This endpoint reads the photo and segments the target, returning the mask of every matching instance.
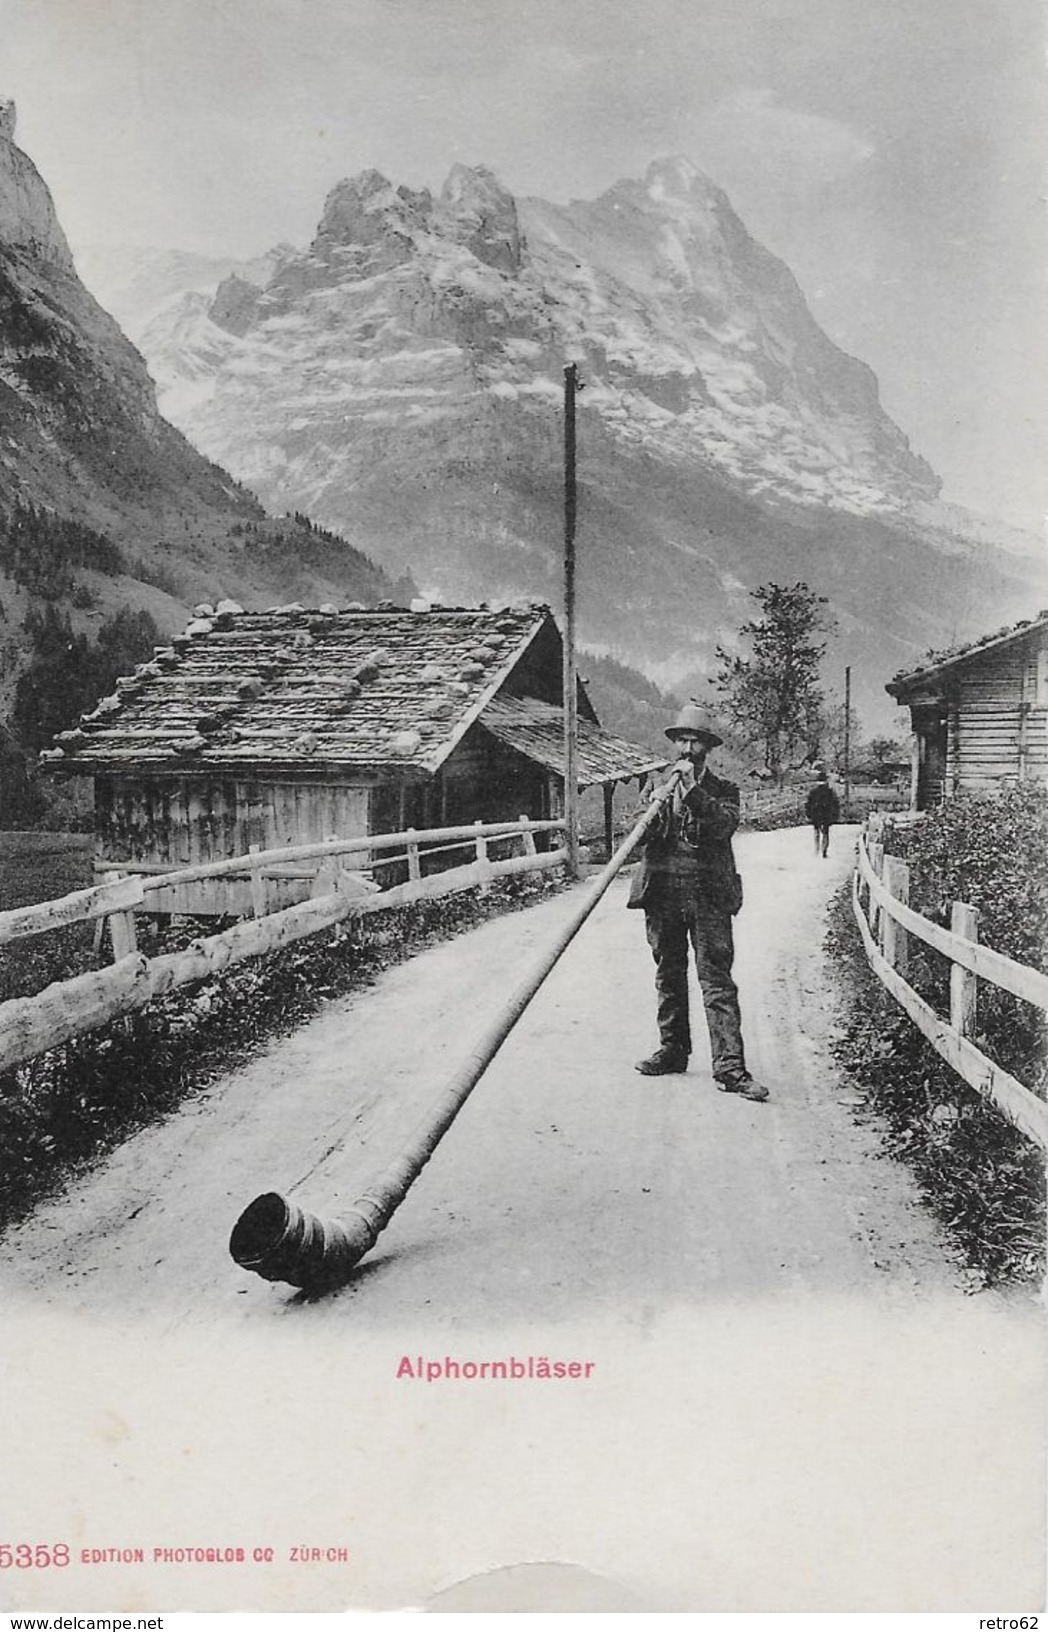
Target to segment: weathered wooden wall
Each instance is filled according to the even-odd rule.
[[[1007,779],[1044,779],[1048,772],[1048,640],[1043,631],[1030,639],[1006,645],[964,665],[951,686],[948,709],[947,792],[991,790]]]
[[[168,868],[191,867],[249,852],[342,837],[476,822],[516,821],[522,814],[541,821],[560,813],[559,783],[553,774],[476,726],[466,733],[436,776],[425,782],[395,772],[344,783],[327,778],[239,778],[217,775],[159,777],[97,776],[95,792],[95,818],[99,860]],[[156,911],[184,914],[251,914],[251,881],[221,878],[199,881],[156,893],[151,900]],[[290,906],[309,897],[308,878],[269,878],[273,906]],[[401,881],[395,860],[379,872],[382,884]],[[440,861],[433,855],[425,869],[461,863],[461,852]]]
[[[440,774],[443,791],[442,821],[453,823],[481,820],[488,822],[516,819],[525,814],[535,820],[547,820],[552,814],[551,773],[521,754],[495,740],[479,727],[466,734],[450,756]]]
[[[197,865],[248,852],[251,848],[272,849],[295,843],[308,843],[338,836],[366,835],[369,830],[371,788],[366,785],[316,781],[268,782],[215,777],[154,779],[97,777],[94,807],[99,860],[181,867]],[[250,915],[252,900],[249,880],[213,879],[156,892],[152,904],[158,912]],[[308,878],[272,878],[273,906],[285,906],[309,898]]]

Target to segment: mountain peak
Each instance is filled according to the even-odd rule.
[[[976,584],[943,564],[962,550],[945,525],[913,521],[914,503],[933,500],[938,482],[880,406],[873,372],[839,350],[817,326],[789,269],[749,234],[724,193],[690,160],[666,156],[592,201],[516,200],[487,166],[456,165],[435,199],[368,169],[333,188],[311,249],[281,262],[262,291],[245,269],[192,314],[169,298],[141,339],[182,429],[278,512],[304,511],[372,553],[392,575],[411,569],[446,602],[549,593],[561,500],[561,362],[580,359],[587,384],[580,427],[581,470],[588,500],[586,638],[669,684],[701,685],[719,640],[749,614],[748,588],[770,577],[804,578],[832,600],[866,692],[880,705],[879,666],[901,666],[962,612]],[[989,561],[977,583],[1010,621],[1026,576]]]
[[[649,217],[671,218],[686,231],[698,231],[704,240],[719,232],[725,221],[737,220],[727,195],[716,182],[689,159],[680,155],[667,155],[655,159],[648,166],[642,179],[621,178],[596,201],[599,206],[637,210]]]
[[[701,199],[711,203],[719,201],[726,196],[712,179],[689,159],[679,155],[667,155],[655,159],[646,170],[644,185],[650,197],[659,202],[669,199]]]
[[[405,187],[396,187],[376,168],[368,168],[354,176],[342,180],[328,193],[317,234],[317,242],[365,247],[369,247],[398,240],[403,244],[406,235],[423,225],[432,208],[432,199],[427,190],[417,192]]]
[[[516,273],[521,267],[522,241],[516,201],[488,167],[456,164],[448,176],[440,196],[441,206],[452,218],[458,230],[457,235],[479,260],[503,272]]]
[[[318,491],[268,487],[252,462],[268,436],[280,443],[280,483],[296,482],[282,428],[289,418],[342,448],[350,415],[359,410],[361,431],[337,460],[354,492],[369,464],[366,437],[396,433],[399,443],[458,435],[472,458],[477,428],[540,412],[559,357],[583,357],[589,374],[591,419],[612,440],[649,449],[675,464],[713,469],[758,501],[840,507],[850,514],[889,513],[936,491],[936,480],[883,411],[872,371],[840,351],[819,329],[787,267],[751,238],[722,190],[688,158],[672,155],[656,158],[638,178],[620,181],[597,200],[562,206],[515,197],[486,165],[455,164],[437,197],[396,185],[374,168],[342,181],[329,193],[311,250],[280,265],[260,296],[240,280],[222,287],[211,310],[212,323],[263,349],[279,342],[287,363],[275,377],[273,402],[241,404],[241,377],[209,331],[201,332],[199,357],[181,336],[164,350],[166,368],[183,351],[187,379],[216,376],[217,393],[193,398],[180,422],[206,449],[277,504],[315,505]],[[318,397],[311,358],[325,356],[325,377],[343,379],[337,398]],[[251,432],[244,450],[238,425],[269,415],[266,433]],[[252,331],[293,313],[295,323],[251,340]],[[376,385],[376,358],[390,352],[381,390]],[[330,319],[335,304],[345,317],[335,336]],[[314,482],[316,467],[303,461],[302,483]],[[337,429],[326,427],[337,402]]]
[[[376,168],[368,168],[353,176],[345,177],[336,183],[326,196],[319,229],[333,234],[349,223],[355,224],[357,217],[363,214],[375,214],[393,201],[395,194],[392,183]]]
[[[0,244],[29,252],[68,271],[73,271],[72,257],[66,239],[59,225],[49,190],[31,161],[14,142],[16,110],[13,100],[2,99],[0,103],[0,175]]]
[[[441,191],[441,202],[451,209],[472,207],[477,202],[485,202],[492,199],[512,202],[512,196],[489,167],[484,165],[470,166],[457,162],[452,168]]]
[[[415,191],[404,186],[395,187],[379,170],[370,168],[342,180],[328,193],[312,249],[312,257],[327,266],[344,269],[353,266],[359,274],[369,276],[407,262],[414,254],[419,235],[426,230],[433,206],[429,190]],[[294,262],[288,261],[287,267],[293,270]]]

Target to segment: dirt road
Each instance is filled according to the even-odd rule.
[[[625,912],[625,879],[616,883],[518,1025],[370,1260],[372,1267],[336,1298],[381,1322],[434,1312],[439,1320],[464,1322],[567,1314],[589,1305],[805,1288],[810,1291],[950,1284],[956,1277],[901,1168],[879,1159],[874,1132],[857,1128],[826,1048],[832,1011],[821,943],[825,901],[848,867],[848,846],[841,837],[829,862],[815,863],[803,834],[790,830],[739,841],[749,900],[737,924],[739,979],[751,1066],[772,1088],[766,1106],[728,1097],[713,1089],[700,1019],[693,1065],[685,1077],[643,1079],[631,1065],[656,1042],[651,966],[641,915]],[[275,1188],[322,1212],[358,1194],[369,1173],[389,1160],[486,1020],[518,982],[578,900],[581,886],[528,912],[497,920],[389,971],[374,989],[342,1001],[164,1124],[137,1137],[92,1177],[7,1239],[0,1271],[68,1305],[121,1313],[165,1312],[173,1322],[241,1294],[259,1319],[285,1296],[237,1270],[223,1252],[228,1227],[254,1193]]]
[[[838,831],[832,858],[816,862],[807,832],[789,830],[738,841],[748,900],[738,923],[738,971],[751,1067],[772,1090],[764,1106],[717,1093],[701,1048],[686,1076],[645,1080],[631,1066],[655,1041],[650,953],[618,880],[521,1021],[351,1286],[312,1302],[238,1270],[225,1251],[230,1225],[253,1195],[274,1188],[327,1215],[386,1163],[499,1002],[528,969],[577,899],[576,890],[425,952],[324,1013],[116,1155],[6,1239],[0,1251],[16,1441],[39,1463],[21,1408],[39,1412],[42,1385],[76,1451],[58,1483],[86,1535],[100,1531],[79,1481],[103,1480],[107,1533],[214,1531],[227,1515],[243,1533],[329,1545],[349,1533],[355,1560],[262,1574],[246,1601],[232,1575],[170,1568],[171,1608],[417,1603],[480,1571],[541,1560],[574,1565],[655,1607],[945,1609],[1025,1602],[1041,1590],[1041,1315],[1028,1301],[963,1295],[963,1278],[901,1169],[879,1154],[875,1129],[857,1121],[828,1054],[834,1009],[822,946],[826,901],[850,865],[848,834]],[[511,1353],[591,1362],[587,1385],[488,1385],[417,1379],[416,1360]],[[82,1572],[72,1602],[85,1607],[93,1587],[130,1591],[134,1570]],[[988,1555],[982,1540],[994,1498],[1011,1511],[1007,1542]],[[756,1515],[775,1540],[755,1557],[747,1530]],[[54,1486],[43,1478],[40,1521],[53,1525]]]

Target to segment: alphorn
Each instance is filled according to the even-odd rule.
[[[581,902],[548,949],[475,1042],[466,1059],[444,1085],[398,1157],[373,1179],[353,1203],[342,1208],[338,1216],[324,1221],[273,1191],[260,1195],[243,1211],[232,1231],[228,1248],[236,1263],[270,1281],[287,1283],[311,1292],[329,1290],[345,1282],[378,1237],[420,1173],[507,1036],[653,822],[676,785],[679,773],[675,772],[659,790],[646,811],[588,889]]]

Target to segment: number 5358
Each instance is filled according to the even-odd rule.
[[[26,1569],[32,1568],[41,1569],[67,1566],[70,1561],[69,1545],[62,1543],[55,1544],[29,1543],[13,1544],[0,1542],[0,1570],[13,1568]]]

